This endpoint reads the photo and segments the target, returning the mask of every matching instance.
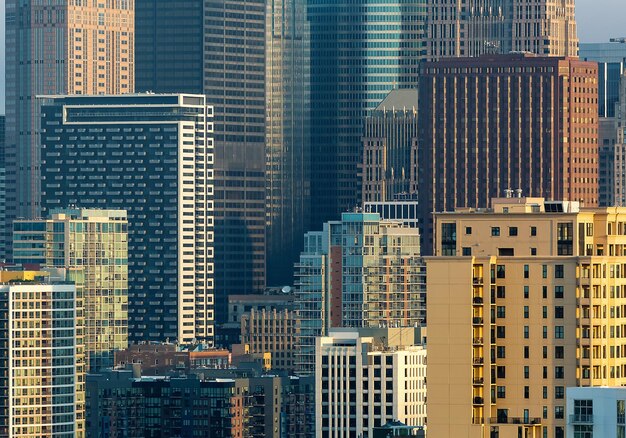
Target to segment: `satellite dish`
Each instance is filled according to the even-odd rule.
[[[291,293],[292,288],[289,286],[286,286],[282,287],[281,291],[283,294],[287,294]]]

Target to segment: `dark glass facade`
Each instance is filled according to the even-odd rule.
[[[293,281],[293,264],[297,259],[302,248],[302,237],[310,226],[310,111],[309,28],[306,16],[306,0],[272,0],[267,3],[266,28],[266,177],[267,229],[267,281],[270,286],[291,285]]]
[[[213,190],[211,122],[212,107],[206,107],[203,95],[146,95],[61,97],[50,100],[42,108],[42,157],[45,164],[42,168],[42,208],[46,215],[54,208],[77,205],[83,208],[124,209],[128,211],[128,328],[130,341],[162,341],[166,339],[188,342],[197,339],[213,340],[213,239],[212,194]]]
[[[600,117],[615,117],[615,105],[619,102],[620,84],[621,75],[626,71],[626,41],[620,42],[598,43],[580,43],[580,60],[593,61],[598,63],[598,113]]]
[[[135,40],[136,66],[135,71],[136,91],[145,91],[199,94],[203,92],[203,0],[135,0]]]
[[[393,88],[415,87],[418,79],[419,61],[425,56],[424,35],[427,5],[424,0],[392,0],[372,2],[339,0],[309,0],[308,13],[311,29],[311,98],[312,164],[311,185],[312,207],[312,229],[321,229],[323,222],[338,219],[341,213],[359,204],[359,178],[357,167],[362,158],[363,121],[368,111],[374,109]]]

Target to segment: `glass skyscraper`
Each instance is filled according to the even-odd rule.
[[[427,12],[426,0],[364,0],[360,1],[336,0],[309,0],[308,13],[311,29],[311,90],[312,170],[311,181],[312,211],[312,229],[321,229],[322,222],[338,219],[340,213],[359,203],[357,167],[362,157],[362,145],[363,121],[369,110],[374,109],[393,88],[416,87],[419,73],[419,61],[425,57],[425,23]]]
[[[620,79],[622,75],[626,70],[626,39],[617,39],[607,43],[580,43],[579,56],[581,60],[598,62],[598,86],[599,90],[598,103],[598,112],[600,117],[615,117],[615,105],[619,102],[620,84]]]
[[[267,4],[266,25],[266,138],[266,152],[267,282],[274,286],[291,284],[293,280],[293,266],[302,248],[302,237],[309,228],[310,216],[310,111],[309,28],[306,16],[306,0],[269,0]]]

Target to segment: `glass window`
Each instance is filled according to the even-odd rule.
[[[492,227],[491,230],[491,235],[494,236],[500,236],[500,227]]]
[[[518,234],[518,228],[516,227],[509,227],[509,236],[517,236]]]

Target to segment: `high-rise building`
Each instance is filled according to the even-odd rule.
[[[425,320],[425,270],[420,258],[420,237],[418,229],[405,227],[399,221],[382,221],[377,213],[343,213],[342,220],[325,223],[322,232],[310,232],[305,235],[305,247],[296,266],[296,281],[295,286],[297,317],[299,326],[296,336],[297,349],[296,366],[299,373],[313,372],[315,337],[326,335],[331,327],[378,327],[382,324],[391,327],[411,327],[423,324]]]
[[[6,226],[7,224],[5,220],[6,216],[6,166],[5,155],[6,119],[5,115],[0,115],[0,244],[4,242],[6,238]],[[5,250],[4,252],[0,251],[0,257],[6,258],[8,255]]]
[[[417,160],[417,89],[394,89],[385,98],[365,119],[363,138],[363,152],[361,168],[362,176],[361,190],[362,202],[381,202],[393,200],[398,195],[404,196],[417,193],[417,186],[416,182],[418,165]]]
[[[83,328],[81,301],[75,286],[65,281],[65,273],[53,270],[49,272],[21,271],[0,271],[0,340],[0,351],[2,374],[0,381],[0,435],[6,437],[80,437],[85,438],[85,372],[82,340]]]
[[[424,426],[426,422],[426,348],[420,345],[413,328],[377,328],[356,330],[332,330],[328,336],[317,338],[315,361],[315,401],[316,437],[334,436],[343,438],[360,436],[371,437],[374,427],[379,427],[391,420],[398,420],[410,426]]]
[[[11,223],[16,217],[32,218],[40,216],[40,142],[39,138],[40,106],[36,96],[56,94],[118,94],[134,92],[134,0],[124,0],[113,2],[78,2],[66,0],[57,1],[53,4],[31,0],[7,0],[6,5],[6,99],[7,134],[4,153],[9,177],[4,243],[0,247],[10,255]]]
[[[490,198],[498,196],[508,189],[521,189],[524,195],[581,201],[588,206],[598,206],[598,161],[597,64],[568,58],[542,57],[526,54],[486,55],[475,58],[447,58],[436,62],[423,64],[420,84],[419,141],[419,198],[424,238],[423,252],[428,255],[432,249],[432,211],[450,211],[458,207],[487,207]]]
[[[15,221],[13,229],[13,261],[23,265],[30,264],[67,269],[68,280],[73,281],[82,297],[84,308],[85,334],[84,339],[87,368],[91,372],[114,366],[113,351],[128,348],[128,236],[126,210],[97,210],[61,209],[52,211],[49,219]]]
[[[359,188],[361,183],[357,170],[362,160],[363,121],[370,111],[375,109],[393,88],[417,87],[419,72],[418,64],[425,54],[424,42],[427,5],[426,0],[389,0],[373,3],[342,0],[309,1],[308,14],[311,30],[311,125],[312,139],[311,163],[312,230],[320,230],[324,222],[337,219],[340,214],[360,204]]]
[[[625,194],[622,194],[626,181],[623,180],[625,173],[622,169],[616,166],[616,161],[621,165],[622,160],[620,156],[624,146],[617,143],[618,128],[617,123],[618,118],[612,117],[599,117],[598,132],[599,168],[599,205],[604,206],[625,205],[626,199]]]
[[[205,0],[189,0],[174,2],[167,0],[136,0],[137,50],[145,49],[136,61],[137,90],[161,93],[177,93],[183,91],[205,95],[215,110],[214,143],[215,240],[214,247],[215,278],[214,283],[216,323],[226,323],[228,294],[259,293],[265,288],[266,218],[265,142],[266,106],[266,15],[270,12],[264,0],[228,0],[217,2]],[[303,75],[295,64],[290,72]],[[292,116],[283,114],[287,124]],[[294,83],[292,92],[298,90],[298,85]]]
[[[507,53],[511,51],[520,51],[549,56],[578,56],[578,42],[574,9],[574,0],[540,0],[530,4],[525,0],[434,0],[430,6],[428,27],[427,58],[432,61],[446,57],[475,57],[484,54]]]
[[[567,423],[566,436],[588,435],[615,438],[626,435],[626,388],[622,387],[567,387],[566,392],[566,413]]]
[[[42,108],[42,152],[45,166],[42,170],[43,184],[43,210],[46,214],[55,208],[78,205],[84,208],[126,209],[128,216],[129,341],[137,341],[175,339],[184,344],[195,339],[213,342],[213,168],[212,107],[206,105],[204,95],[131,94],[120,96],[62,96],[50,98]]]
[[[393,200],[376,202],[364,202],[363,209],[366,213],[378,213],[383,220],[392,220],[401,222],[405,226],[412,228],[418,228],[419,206],[417,199],[417,194],[411,195],[396,195]]]
[[[620,80],[626,69],[626,38],[620,38],[616,39],[612,39],[607,43],[581,43],[579,55],[580,60],[598,62],[598,86],[599,90],[598,111],[600,117],[615,117],[615,105],[619,102],[620,88]]]
[[[495,436],[535,436],[563,438],[565,428],[565,388],[576,386],[620,386],[626,384],[626,358],[620,353],[626,346],[622,335],[624,316],[620,310],[624,304],[626,225],[622,217],[626,212],[625,208],[581,208],[579,202],[510,197],[493,199],[491,209],[459,209],[455,212],[436,213],[436,256],[426,257],[428,301],[428,433],[437,436],[491,437]]]
[[[266,154],[267,208],[267,283],[272,286],[290,285],[293,281],[293,265],[302,249],[302,236],[310,227],[311,198],[310,173],[311,167],[310,144],[310,77],[309,28],[306,12],[307,0],[282,0],[268,2],[265,25],[266,124],[265,129]]]

